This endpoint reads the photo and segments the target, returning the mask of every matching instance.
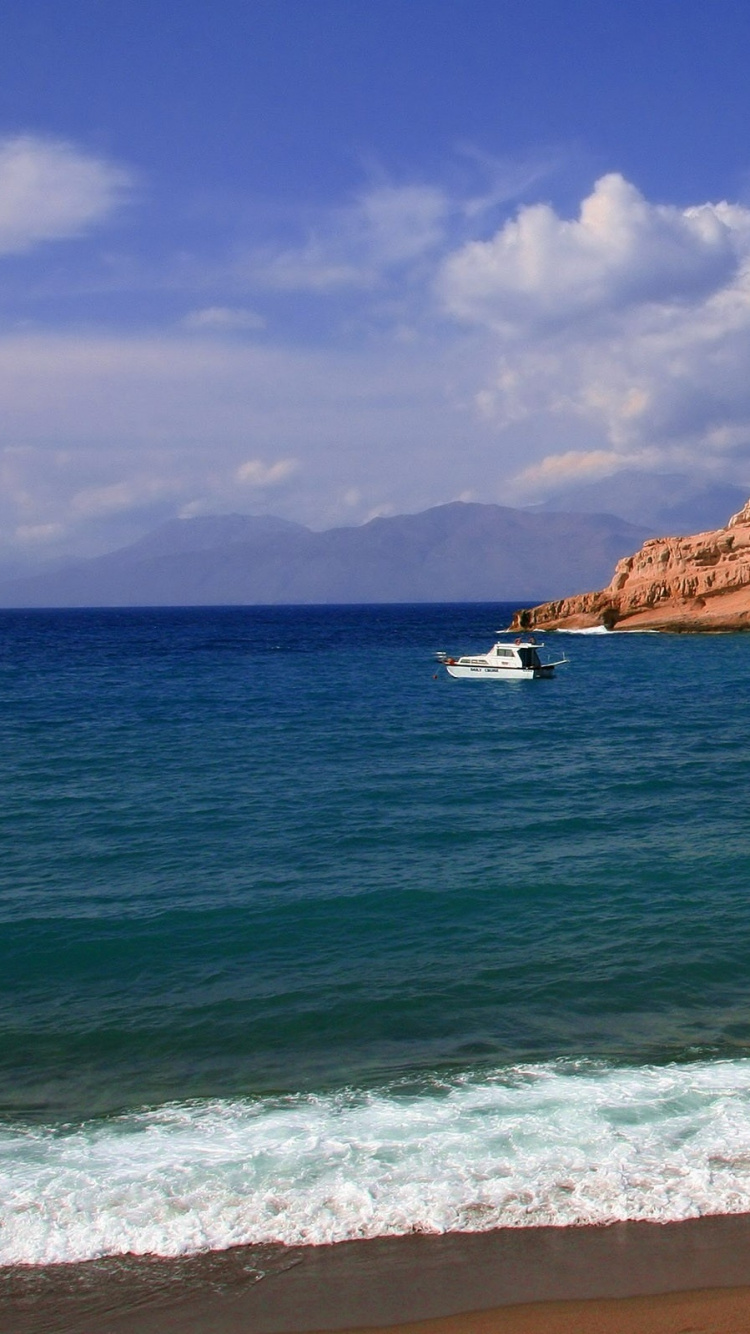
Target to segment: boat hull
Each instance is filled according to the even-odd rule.
[[[516,681],[551,677],[554,673],[554,667],[526,668],[504,667],[491,665],[461,664],[446,664],[446,670],[450,676],[459,679],[486,679]]]

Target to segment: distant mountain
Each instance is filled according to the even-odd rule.
[[[270,538],[309,533],[309,529],[300,524],[272,516],[251,516],[232,514],[219,516],[200,516],[188,520],[174,519],[166,522],[140,539],[115,553],[119,560],[129,559],[136,563],[144,559],[178,555],[189,552],[209,551],[237,543],[256,545]]]
[[[660,536],[689,534],[721,528],[731,515],[742,508],[750,492],[750,486],[743,488],[728,483],[714,482],[681,474],[656,474],[634,469],[625,469],[609,477],[568,490],[563,497],[531,507],[534,513],[571,512],[613,514],[629,522],[647,527]]]
[[[319,532],[276,518],[233,515],[170,521],[139,541],[120,550],[46,573],[4,582],[0,587],[0,605],[8,607],[259,604],[541,600],[605,583],[616,560],[640,546],[650,531],[607,514],[539,514],[500,506],[454,502],[418,514],[376,519],[364,525]]]

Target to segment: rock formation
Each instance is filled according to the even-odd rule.
[[[676,632],[750,630],[750,500],[722,529],[685,537],[668,537],[647,540],[636,554],[618,561],[611,583],[603,590],[560,599],[516,614],[513,628],[580,629],[603,625],[611,629],[647,629]]]

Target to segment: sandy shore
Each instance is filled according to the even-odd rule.
[[[21,1267],[0,1270],[0,1334],[309,1334],[313,1331],[394,1330],[404,1334],[591,1334],[718,1334],[750,1333],[750,1215],[701,1219],[675,1224],[628,1223],[604,1227],[506,1229],[485,1233],[400,1237],[313,1247],[247,1247],[175,1260],[129,1257],[41,1268]]]
[[[716,1289],[610,1300],[545,1303],[500,1308],[390,1327],[370,1328],[366,1334],[746,1334],[750,1329],[750,1287],[731,1289]],[[346,1334],[365,1334],[361,1329]]]

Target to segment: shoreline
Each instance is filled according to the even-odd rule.
[[[502,1229],[492,1232],[405,1236],[310,1247],[252,1246],[170,1260],[130,1256],[58,1266],[17,1266],[0,1270],[0,1334],[304,1334],[366,1330],[404,1334],[523,1334],[586,1331],[646,1334],[687,1328],[700,1331],[699,1308],[724,1321],[741,1311],[742,1324],[706,1324],[705,1329],[748,1330],[750,1316],[750,1214],[713,1216],[674,1223],[633,1222],[591,1227]],[[683,1324],[652,1323],[677,1312]]]

